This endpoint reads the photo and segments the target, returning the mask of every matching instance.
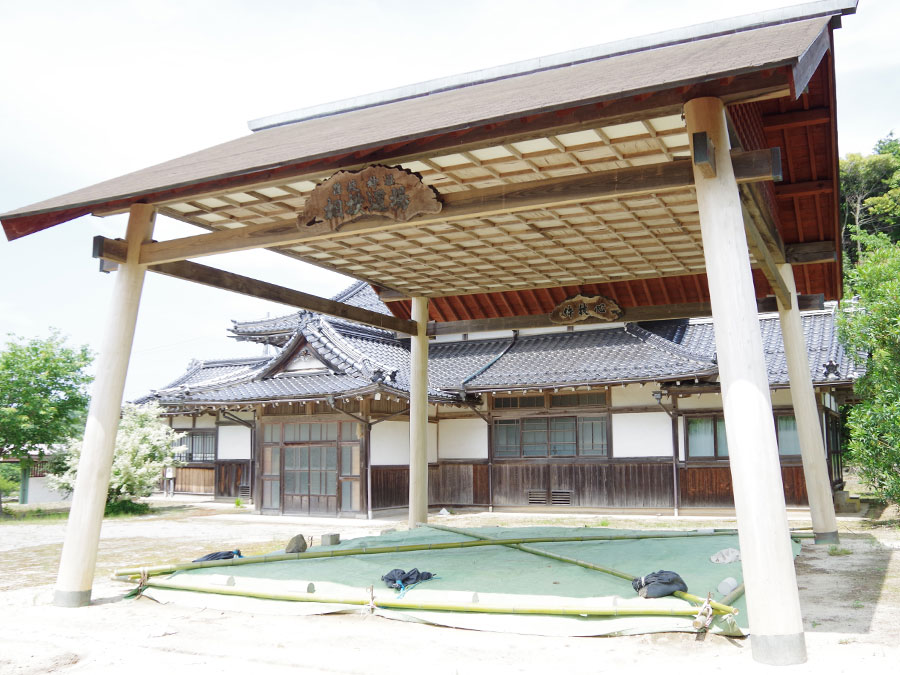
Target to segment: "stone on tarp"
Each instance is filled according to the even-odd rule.
[[[307,542],[303,534],[298,534],[289,541],[285,549],[285,553],[301,553],[307,551]]]

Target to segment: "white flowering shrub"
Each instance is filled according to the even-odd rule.
[[[164,467],[175,465],[173,444],[185,434],[174,432],[161,418],[162,409],[156,402],[141,406],[126,404],[123,409],[118,430],[107,498],[107,504],[150,495],[159,484]],[[63,473],[49,477],[49,486],[66,493],[71,493],[74,487],[82,446],[81,440],[72,440],[67,444],[65,465],[66,469]]]

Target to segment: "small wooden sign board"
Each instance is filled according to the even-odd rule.
[[[423,183],[419,176],[405,169],[374,165],[355,172],[339,171],[318,185],[308,197],[303,212],[298,216],[297,225],[302,231],[317,234],[321,232],[338,231],[344,224],[366,216],[378,216],[404,222],[420,214],[439,213],[442,207],[435,191]]]
[[[601,296],[584,296],[580,294],[567,299],[558,305],[550,314],[550,321],[557,324],[570,325],[590,319],[594,321],[609,322],[617,321],[624,315],[624,311],[614,300]]]

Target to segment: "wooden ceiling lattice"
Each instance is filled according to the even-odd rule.
[[[614,199],[550,209],[539,209],[488,217],[438,223],[374,233],[352,233],[291,247],[300,257],[358,278],[378,279],[382,284],[411,295],[439,296],[608,281],[665,274],[692,274],[704,269],[695,193],[690,189],[623,199]]]
[[[464,152],[421,157],[399,164],[421,176],[424,183],[445,194],[579,174],[672,161],[690,154],[687,134],[681,116],[674,115],[635,122],[597,127],[533,139],[485,146]],[[236,228],[249,225],[290,224],[303,209],[307,196],[325,176],[313,176],[306,179],[299,179],[187,201],[167,203],[160,206],[160,213],[209,229]]]

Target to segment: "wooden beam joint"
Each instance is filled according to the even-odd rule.
[[[417,329],[416,322],[364,309],[214,268],[187,261],[177,261],[147,266],[149,271],[294,307],[400,333],[414,335]],[[93,240],[93,253],[95,258],[116,263],[125,262],[126,242],[98,236]]]

